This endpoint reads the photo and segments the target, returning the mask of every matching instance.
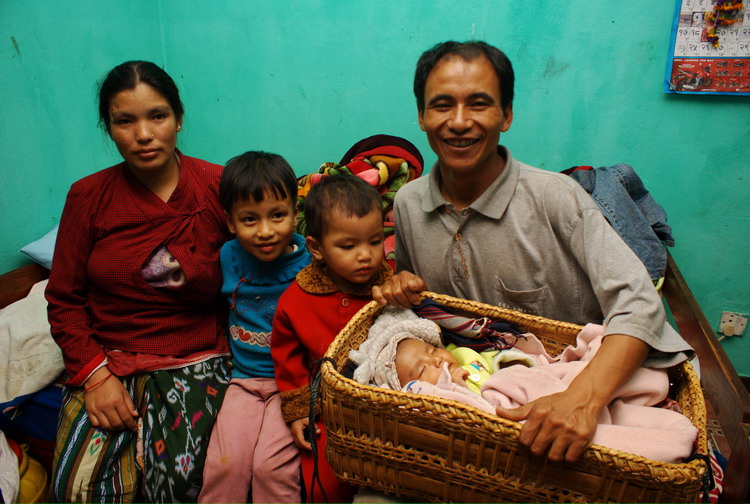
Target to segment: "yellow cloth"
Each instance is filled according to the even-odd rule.
[[[28,455],[28,445],[22,443],[21,448],[21,454],[19,462],[19,490],[17,500],[20,503],[33,503],[46,502],[49,490],[49,481],[47,473],[44,467],[35,459]]]
[[[450,344],[446,348],[456,359],[461,367],[470,374],[466,380],[467,387],[474,392],[479,393],[482,385],[490,376],[494,370],[494,359],[498,352],[497,350],[486,351],[480,353],[470,348],[464,347],[459,347],[454,344]]]
[[[480,394],[482,386],[492,373],[502,368],[517,364],[523,365],[527,367],[533,367],[538,364],[530,355],[516,349],[510,349],[502,351],[496,350],[488,350],[483,352],[479,352],[467,347],[459,347],[454,344],[449,344],[446,348],[456,359],[461,367],[469,373],[466,383],[469,389]]]

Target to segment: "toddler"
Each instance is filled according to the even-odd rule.
[[[354,489],[338,481],[324,456],[325,434],[321,419],[316,420],[318,457],[315,461],[305,433],[309,421],[310,397],[309,383],[312,363],[323,357],[334,338],[356,312],[371,300],[371,288],[389,278],[393,272],[384,261],[383,220],[380,197],[374,188],[361,179],[347,174],[324,178],[310,189],[304,204],[307,228],[307,245],[313,257],[312,263],[300,272],[295,280],[280,298],[274,323],[271,349],[277,382],[281,395],[284,419],[290,424],[295,443],[301,450],[302,477],[307,501],[351,502]],[[316,462],[324,494],[313,492],[312,477]]]
[[[295,234],[297,186],[295,174],[284,158],[275,154],[251,151],[231,159],[224,168],[219,188],[219,196],[230,231],[237,237],[223,245],[220,256],[223,279],[222,293],[229,302],[229,327],[233,369],[230,383],[210,439],[204,473],[204,486],[199,498],[200,502],[266,502],[300,502],[299,454],[290,431],[281,413],[281,399],[276,384],[270,350],[272,322],[279,298],[300,270],[309,264],[311,258],[302,236]]]

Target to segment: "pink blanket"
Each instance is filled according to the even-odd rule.
[[[667,372],[663,369],[641,368],[617,390],[610,404],[602,410],[592,443],[653,459],[677,464],[690,455],[697,435],[697,430],[685,416],[672,410],[652,407],[666,399],[669,388]],[[521,406],[541,397],[565,390],[572,380],[579,374],[601,345],[603,328],[599,325],[587,324],[578,336],[575,347],[568,347],[556,358],[550,357],[532,334],[522,350],[537,350],[535,357],[541,364],[530,368],[519,365],[504,368],[492,374],[482,387],[481,397],[466,388],[451,382],[446,368],[437,385],[419,381],[411,382],[404,387],[404,391],[437,396],[464,402],[495,415],[495,407],[512,408]]]

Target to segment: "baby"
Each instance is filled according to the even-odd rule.
[[[415,381],[437,384],[444,373],[447,380],[479,394],[483,384],[496,370],[515,364],[531,367],[545,361],[536,358],[531,352],[545,354],[543,347],[533,335],[521,335],[525,351],[515,348],[500,350],[492,349],[478,351],[468,347],[451,344],[444,346],[441,337],[441,327],[433,321],[418,317],[410,310],[386,307],[370,329],[368,339],[359,349],[350,353],[350,357],[358,366],[353,377],[362,383],[373,382],[377,385],[400,390]],[[469,319],[462,319],[461,322],[477,322]]]
[[[550,357],[533,334],[525,334],[520,346],[525,350],[536,347],[540,353],[527,353],[517,349],[478,353],[466,348],[443,347],[439,327],[432,321],[420,318],[409,310],[387,307],[370,328],[368,339],[356,350],[351,351],[349,357],[357,366],[352,378],[361,383],[459,401],[494,415],[498,408],[511,409],[527,404],[541,397],[561,392],[585,367],[601,345],[603,326],[592,324],[586,325],[578,336],[576,346],[570,346],[555,358]],[[640,368],[631,379],[618,389],[610,404],[602,411],[593,443],[658,460],[677,463],[690,455],[697,430],[685,416],[675,411],[654,406],[666,399],[669,389],[669,380],[665,369]],[[466,384],[473,379],[485,377],[476,394]],[[503,361],[520,361],[520,365],[503,366]]]

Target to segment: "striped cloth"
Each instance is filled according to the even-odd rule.
[[[419,316],[433,321],[441,328],[442,338],[445,345],[452,343],[460,347],[467,347],[479,352],[489,350],[506,350],[514,347],[519,338],[527,339],[512,323],[500,320],[496,321],[485,317],[481,318],[470,318],[453,313],[449,308],[429,298],[425,298],[419,306],[412,309]]]

